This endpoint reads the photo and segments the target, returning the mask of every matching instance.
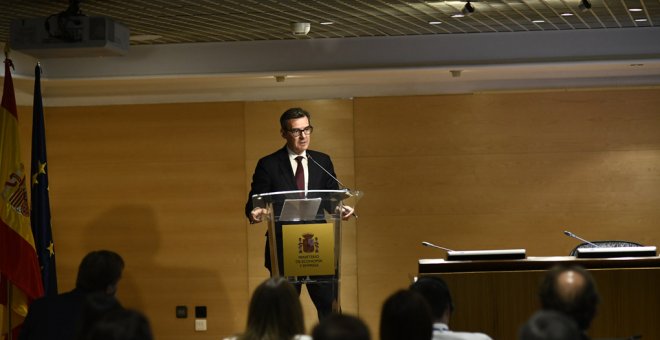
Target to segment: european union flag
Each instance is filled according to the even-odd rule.
[[[55,248],[52,236],[49,197],[48,170],[46,149],[44,117],[40,83],[41,68],[38,63],[35,69],[35,79],[33,109],[32,147],[31,168],[31,222],[35,245],[40,264],[45,295],[57,295],[57,286],[55,256]]]

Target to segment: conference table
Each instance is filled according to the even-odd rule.
[[[591,272],[596,281],[601,300],[596,317],[591,326],[589,334],[593,339],[606,339],[625,338],[635,335],[641,335],[643,339],[660,340],[660,257],[634,257],[583,259],[570,256],[561,257],[529,257],[525,259],[507,260],[449,261],[442,259],[419,259],[419,276],[438,276],[443,278],[450,288],[456,309],[450,320],[450,328],[457,331],[476,331],[488,334],[494,339],[503,340],[515,340],[520,326],[540,307],[538,296],[538,287],[547,270],[558,263],[582,265]]]

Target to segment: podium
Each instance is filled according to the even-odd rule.
[[[340,190],[302,190],[274,192],[252,195],[253,207],[266,209],[268,213],[266,219],[271,271],[271,277],[285,277],[290,283],[304,283],[327,282],[333,285],[333,310],[340,311],[340,297],[339,290],[341,279],[341,242],[343,201],[355,195],[347,189]]]
[[[616,338],[627,338],[634,335],[643,335],[642,339],[660,339],[660,325],[657,321],[660,310],[660,257],[581,259],[570,256],[559,257],[531,257],[521,260],[463,261],[448,261],[440,259],[419,259],[419,276],[440,276],[448,283],[456,305],[456,312],[451,321],[450,327],[456,330],[485,332],[495,339],[516,339],[518,329],[540,306],[538,299],[539,284],[550,267],[560,263],[581,265],[592,273],[602,299],[589,332],[593,339]]]

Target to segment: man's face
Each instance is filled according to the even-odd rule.
[[[295,154],[300,154],[305,151],[308,147],[311,139],[311,134],[307,135],[300,133],[299,136],[294,136],[294,134],[288,131],[282,130],[281,133],[282,137],[286,139],[288,148],[292,150]],[[287,121],[288,130],[299,130],[301,131],[310,126],[309,121],[307,117],[301,117],[303,118],[291,119]]]

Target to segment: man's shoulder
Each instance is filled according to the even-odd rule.
[[[307,150],[308,157],[312,156],[311,157],[313,160],[326,162],[327,161],[331,161],[331,157],[327,154],[319,151],[311,150]]]
[[[257,163],[257,168],[270,168],[279,164],[286,158],[286,152],[283,153],[281,149],[279,150],[267,155],[260,158]]]
[[[324,157],[329,158],[331,157],[327,154],[319,151],[313,150],[307,150],[308,155],[309,154],[311,154],[312,157]]]
[[[279,161],[288,157],[288,152],[285,146],[282,148],[277,150],[272,153],[267,155],[263,157],[258,161],[262,162],[268,162]],[[327,161],[325,160],[330,160],[330,156],[327,154],[319,151],[307,149],[307,153],[308,157],[310,156],[315,160],[319,161],[320,160]]]
[[[284,155],[287,155],[287,152],[286,147],[282,147],[263,157],[261,158],[263,159],[275,157],[280,157]]]
[[[66,292],[55,295],[45,296],[35,300],[30,304],[30,308],[42,308],[48,306],[71,302],[74,301],[84,301],[85,294],[82,291],[76,290]]]

